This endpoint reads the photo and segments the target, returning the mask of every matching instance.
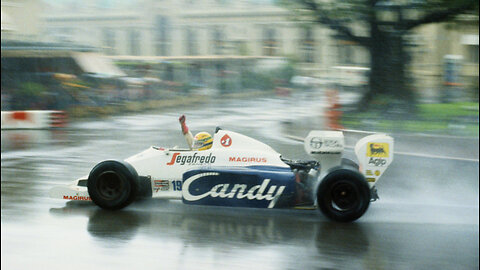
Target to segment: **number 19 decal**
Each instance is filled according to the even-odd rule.
[[[172,181],[173,190],[176,191],[181,191],[182,189],[182,181],[180,180],[175,180],[177,181]]]

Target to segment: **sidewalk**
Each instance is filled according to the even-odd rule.
[[[104,117],[121,114],[135,113],[147,111],[158,111],[163,109],[181,106],[193,106],[205,103],[212,99],[225,99],[240,98],[259,97],[273,95],[275,91],[250,91],[238,93],[223,94],[216,96],[199,95],[179,96],[171,97],[159,100],[146,100],[130,101],[120,104],[112,104],[104,106],[78,106],[72,107],[67,110],[70,118],[73,120],[95,117]]]
[[[466,137],[479,137],[479,113],[478,102],[458,102],[456,103],[424,103],[418,104],[418,112],[414,115],[406,115],[393,111],[384,113],[376,112],[357,112],[348,104],[341,104],[342,117],[339,121],[342,126],[346,129],[403,134],[419,134]]]

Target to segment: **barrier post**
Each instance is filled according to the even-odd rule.
[[[327,127],[330,129],[334,130],[343,129],[343,127],[340,123],[340,119],[342,115],[341,106],[339,102],[338,94],[337,90],[330,89],[332,90],[327,90],[326,95],[327,93],[328,108],[326,112],[327,122]]]

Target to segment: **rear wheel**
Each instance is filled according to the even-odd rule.
[[[111,210],[115,210],[123,208],[130,204],[136,197],[139,189],[138,175],[134,168],[129,163],[109,160],[97,164],[90,172],[87,185],[89,194],[93,202],[102,208]]]
[[[320,184],[317,194],[317,198],[318,206],[322,213],[326,215],[330,219],[341,222],[351,222],[361,217],[368,208],[370,201],[370,190],[368,184],[359,172],[347,169],[339,169],[332,172],[325,177]]]

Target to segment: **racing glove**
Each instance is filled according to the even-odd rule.
[[[185,122],[186,118],[185,115],[182,115],[179,119],[180,125],[181,123],[182,132],[183,134],[187,134],[189,131],[189,130]]]
[[[185,115],[182,115],[179,119],[179,121],[181,125],[183,135],[184,135],[188,145],[191,150],[192,148],[193,141],[194,139],[192,134],[189,130],[185,122],[186,118]]]

